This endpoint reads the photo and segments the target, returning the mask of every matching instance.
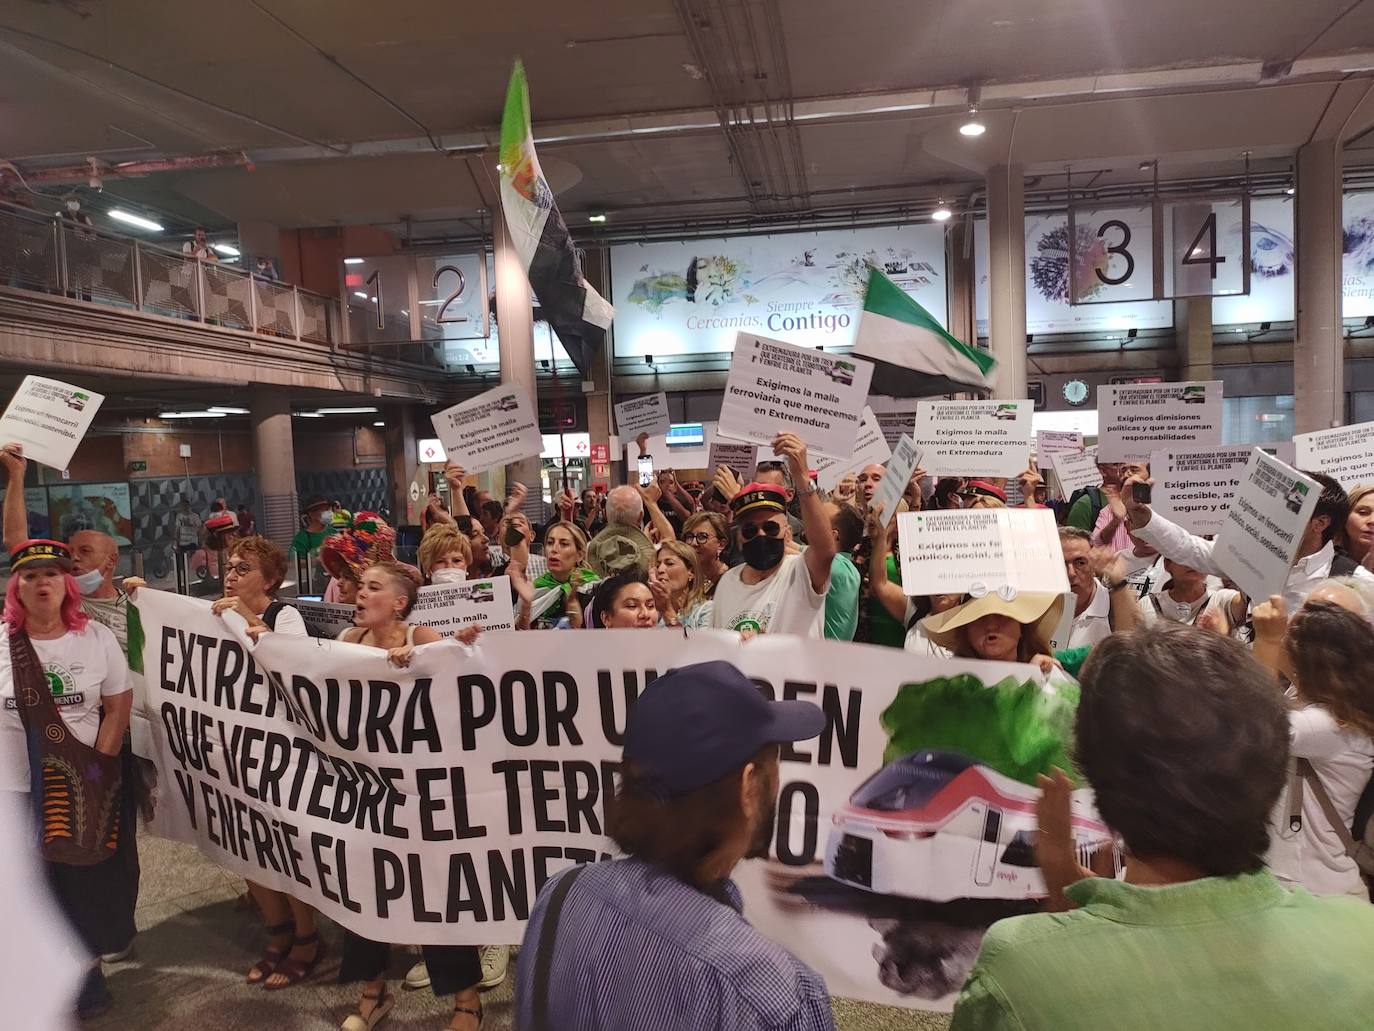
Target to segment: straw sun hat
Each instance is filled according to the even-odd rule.
[[[926,617],[920,622],[928,639],[938,646],[954,651],[959,643],[958,629],[967,626],[984,616],[992,614],[1005,615],[1024,625],[1031,624],[1035,625],[1041,639],[1047,642],[1051,639],[1062,615],[1064,602],[1063,596],[1058,594],[1028,592],[1017,594],[1010,602],[995,592],[989,592],[979,597],[970,598],[952,609]]]

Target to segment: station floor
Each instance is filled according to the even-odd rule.
[[[115,1004],[105,1016],[80,1026],[97,1031],[185,1031],[214,1028],[218,1031],[269,1031],[277,1028],[304,1031],[333,1031],[353,1009],[358,985],[337,986],[337,948],[312,980],[284,991],[268,992],[245,985],[244,976],[263,941],[256,915],[235,907],[243,883],[213,865],[192,847],[145,835],[139,841],[142,872],[135,951],[128,960],[105,968]],[[837,1029],[844,1031],[945,1031],[947,1017],[837,999],[834,1004]],[[379,1028],[395,1031],[439,1031],[447,1026],[450,1010],[427,990],[400,991],[398,1005]],[[484,997],[485,1031],[507,1031],[512,1028],[512,978]],[[418,956],[398,948],[392,956],[395,985]],[[331,945],[339,941],[338,929],[327,924],[323,933]]]

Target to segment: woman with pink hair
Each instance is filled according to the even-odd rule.
[[[53,894],[94,961],[80,992],[77,1014],[84,1019],[103,1012],[111,1003],[98,956],[126,949],[135,934],[132,887],[116,855],[124,806],[120,755],[133,704],[126,659],[113,632],[84,614],[67,546],[52,540],[27,540],[13,548],[3,613],[6,630],[0,639],[0,789],[28,793],[37,819],[37,842]]]

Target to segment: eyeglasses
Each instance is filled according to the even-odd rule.
[[[770,538],[775,538],[781,535],[783,528],[776,522],[770,520],[763,523],[747,523],[742,525],[739,532],[742,540],[747,541],[752,540],[761,533]]]
[[[684,535],[683,541],[690,546],[694,546],[706,543],[715,537],[714,533],[706,532],[690,533]]]
[[[231,572],[241,577],[246,576],[258,571],[257,568],[246,563],[241,562],[234,564],[228,564],[226,567],[226,575]]]

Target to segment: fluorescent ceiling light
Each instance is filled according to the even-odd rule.
[[[358,291],[354,291],[354,296],[360,299],[364,300],[368,300],[368,295],[366,292]]]
[[[372,423],[372,427],[381,428],[386,426],[385,421],[376,421]]]
[[[182,412],[170,411],[159,412],[159,418],[164,419],[186,419],[209,418],[224,418],[226,413],[219,411],[184,411]]]
[[[317,409],[317,414],[322,415],[357,414],[376,414],[380,410],[376,407],[362,406],[364,407],[326,407]]]
[[[602,213],[596,213],[588,215],[588,222],[593,223],[604,223],[608,220],[606,214]]]
[[[211,246],[216,252],[228,257],[236,258],[241,256],[241,252],[236,248],[231,245],[223,243],[216,243]]]
[[[323,418],[323,413],[316,411],[301,411],[293,413],[296,417],[309,418]]]
[[[932,220],[939,222],[947,222],[952,216],[952,211],[942,200],[938,205],[931,213]]]
[[[357,257],[350,257],[342,259],[345,265],[356,265],[365,263],[365,259]]]
[[[108,211],[109,218],[140,228],[154,232],[164,232],[164,227],[158,223],[147,218],[118,209],[112,209]]]
[[[248,409],[240,407],[222,406],[213,405],[208,407],[208,411],[214,413],[221,413],[227,415],[245,415],[250,414]]]

